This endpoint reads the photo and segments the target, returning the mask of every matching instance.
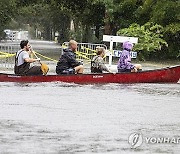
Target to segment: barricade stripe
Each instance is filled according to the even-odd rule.
[[[39,53],[35,51],[34,51],[38,56],[39,54],[39,56],[52,61],[57,62],[59,62],[57,60],[50,58]]]

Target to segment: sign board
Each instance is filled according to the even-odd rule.
[[[113,56],[116,57],[120,57],[120,56],[122,52],[123,51],[117,50],[113,50]],[[134,51],[130,52],[131,59],[132,58],[137,58],[137,52],[132,52]]]
[[[112,64],[112,59],[113,53],[111,53],[113,50],[113,43],[116,42],[122,43],[126,41],[130,41],[132,43],[138,43],[138,38],[136,37],[132,37],[118,36],[107,35],[103,35],[103,41],[106,42],[110,42],[110,46],[109,61],[109,68]]]
[[[132,43],[138,43],[138,38],[136,37],[132,37],[118,36],[104,35],[103,36],[103,41],[106,42],[117,42],[122,43],[126,41],[130,41]]]

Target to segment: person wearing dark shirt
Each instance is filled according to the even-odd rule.
[[[76,53],[77,47],[77,42],[74,40],[70,40],[69,43],[69,48],[63,49],[63,54],[60,58],[57,64],[56,69],[56,73],[59,74],[82,74],[84,69],[82,64],[76,60],[75,51]]]

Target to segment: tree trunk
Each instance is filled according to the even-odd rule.
[[[82,39],[83,43],[86,43],[91,42],[92,38],[92,36],[90,26],[86,25],[84,29],[83,38]]]
[[[47,40],[51,40],[51,30],[50,25],[47,25],[45,28],[44,39]]]
[[[69,17],[65,15],[64,15],[62,19],[64,19],[61,21],[63,21],[60,26],[59,29],[59,33],[58,42],[62,44],[64,42],[68,42],[69,40],[69,36],[70,26],[70,22],[71,22]]]
[[[95,35],[99,40],[100,35],[99,37],[100,33],[100,25],[97,25],[95,31]]]
[[[104,32],[105,35],[110,35],[111,33],[111,28],[110,24],[109,17],[107,10],[105,12],[105,19]]]

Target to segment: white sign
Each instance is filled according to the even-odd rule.
[[[109,68],[112,64],[112,53],[111,53],[113,50],[113,43],[116,42],[122,43],[126,41],[130,41],[132,43],[137,43],[138,42],[138,38],[136,37],[132,37],[118,36],[107,35],[103,35],[103,41],[108,42],[110,42],[110,47],[109,62]]]
[[[126,41],[130,41],[132,43],[138,43],[138,38],[136,37],[132,37],[118,36],[104,35],[103,36],[103,41],[108,42],[117,42],[122,43]]]

